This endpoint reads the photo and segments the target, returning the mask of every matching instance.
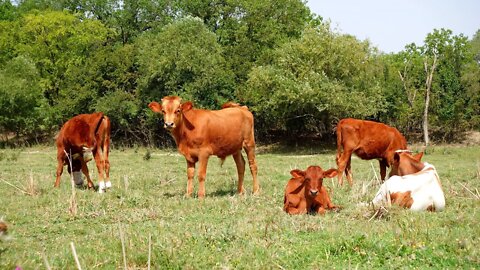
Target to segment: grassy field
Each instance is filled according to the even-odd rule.
[[[9,226],[9,240],[0,242],[0,269],[13,269],[17,266],[27,269],[46,269],[47,264],[53,269],[76,269],[71,246],[73,242],[82,269],[122,269],[126,263],[128,269],[147,269],[150,247],[152,269],[270,269],[429,268],[480,268],[480,199],[480,146],[433,146],[422,159],[436,166],[443,184],[447,202],[446,211],[439,213],[414,213],[393,207],[381,218],[372,218],[373,210],[358,203],[370,201],[378,189],[378,162],[353,159],[354,186],[333,187],[334,181],[328,179],[323,183],[333,189],[331,196],[334,203],[344,207],[339,213],[328,213],[324,216],[289,216],[282,211],[284,186],[290,177],[289,170],[296,168],[305,169],[309,165],[316,164],[325,169],[334,167],[335,152],[331,149],[320,148],[281,150],[274,147],[258,149],[257,158],[262,193],[257,196],[251,195],[252,183],[248,168],[245,184],[247,192],[245,196],[236,195],[236,170],[230,157],[221,168],[217,158],[210,159],[206,183],[207,196],[204,200],[183,197],[186,187],[186,165],[183,157],[173,151],[138,149],[113,149],[111,155],[113,191],[103,194],[77,189],[78,213],[73,217],[69,211],[71,189],[68,174],[63,175],[60,189],[53,189],[56,160],[54,147],[39,147],[23,149],[0,150],[0,215]],[[91,161],[89,168],[96,184],[96,169]]]

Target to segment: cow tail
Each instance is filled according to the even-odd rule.
[[[99,129],[101,124],[102,124],[104,117],[105,117],[103,113],[100,113],[101,115],[98,122],[97,123],[96,127],[94,131],[95,136],[96,135]]]
[[[100,115],[99,119],[97,123],[93,134],[94,136],[95,139],[99,130],[101,125],[103,124],[103,119],[104,121],[105,116],[103,113],[99,113]],[[102,162],[104,160],[103,141],[97,142],[96,139],[95,140],[95,148],[100,150]],[[100,138],[100,140],[103,140],[103,138]]]
[[[342,149],[342,138],[341,125],[340,127],[341,122],[340,121],[337,125],[336,131],[337,139],[337,150],[336,161],[338,162],[339,159],[341,155]]]

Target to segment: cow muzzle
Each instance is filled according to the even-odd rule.
[[[316,196],[318,194],[318,190],[316,189],[311,189],[310,192],[311,197],[312,196]]]
[[[71,174],[73,174],[73,178],[75,185],[80,186],[82,186],[84,182],[82,174],[80,171],[75,171]]]
[[[168,130],[173,130],[171,129],[175,128],[175,123],[173,122],[165,122],[164,127],[165,128]]]

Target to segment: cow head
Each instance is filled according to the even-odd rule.
[[[415,173],[423,169],[425,165],[421,161],[422,156],[425,153],[421,152],[413,156],[410,151],[396,151],[394,154],[394,159],[391,170],[390,175],[391,176],[395,175],[402,176]]]
[[[309,166],[306,171],[298,170],[300,169],[295,169],[290,172],[294,178],[301,178],[304,184],[305,184],[305,188],[307,195],[311,197],[315,197],[320,191],[322,187],[323,183],[323,178],[327,177],[330,178],[337,176],[337,170],[332,168],[324,172],[321,167],[317,166]]]
[[[164,127],[170,131],[177,127],[180,123],[182,121],[183,113],[193,108],[192,102],[181,103],[181,98],[177,96],[168,96],[161,99],[161,104],[157,102],[153,101],[148,105],[151,110],[157,113],[163,114],[164,122]]]

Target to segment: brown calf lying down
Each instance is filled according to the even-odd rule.
[[[330,178],[337,176],[337,170],[331,169],[324,171],[318,166],[309,166],[305,172],[298,169],[294,169],[290,173],[293,177],[288,182],[285,189],[284,202],[284,211],[290,214],[315,213],[324,214],[325,210],[338,209],[339,207],[333,204],[330,199],[326,189],[323,185],[323,178],[327,177]]]
[[[98,191],[101,193],[111,186],[109,175],[110,164],[108,159],[110,139],[110,119],[102,113],[93,113],[91,114],[81,114],[74,117],[67,121],[62,127],[56,140],[57,150],[57,166],[55,187],[59,186],[64,166],[67,164],[68,172],[73,174],[75,183],[79,186],[83,185],[83,181],[80,170],[86,175],[88,188],[93,188],[94,186],[89,174],[87,163],[90,159],[87,158],[85,154],[89,153],[93,153],[96,164],[99,174],[99,187]],[[69,159],[71,159],[72,165],[71,169]]]
[[[243,148],[246,152],[253,181],[253,193],[259,193],[259,184],[257,180],[257,168],[255,156],[254,123],[253,115],[246,106],[241,106],[235,103],[226,103],[221,110],[210,110],[194,109],[192,102],[181,103],[181,97],[173,96],[167,96],[162,99],[161,104],[154,101],[149,104],[149,108],[154,112],[163,114],[164,126],[172,135],[177,145],[179,152],[185,157],[187,164],[187,189],[186,196],[190,197],[193,191],[193,180],[196,162],[199,162],[198,174],[199,188],[197,197],[201,198],[205,196],[205,182],[208,159],[211,155],[215,155],[224,160],[227,156],[232,155],[237,167],[238,179],[238,193],[244,193],[243,183],[245,168],[245,161],[241,152]]]
[[[349,185],[353,184],[351,169],[351,156],[353,152],[360,158],[366,160],[379,159],[380,165],[380,173],[382,181],[386,178],[386,168],[393,164],[393,157],[396,150],[407,149],[407,142],[403,135],[395,128],[389,126],[382,123],[347,118],[340,121],[337,125],[336,133],[337,135],[337,152],[336,161],[338,169],[338,181],[341,186],[343,183],[343,173],[345,172]]]

